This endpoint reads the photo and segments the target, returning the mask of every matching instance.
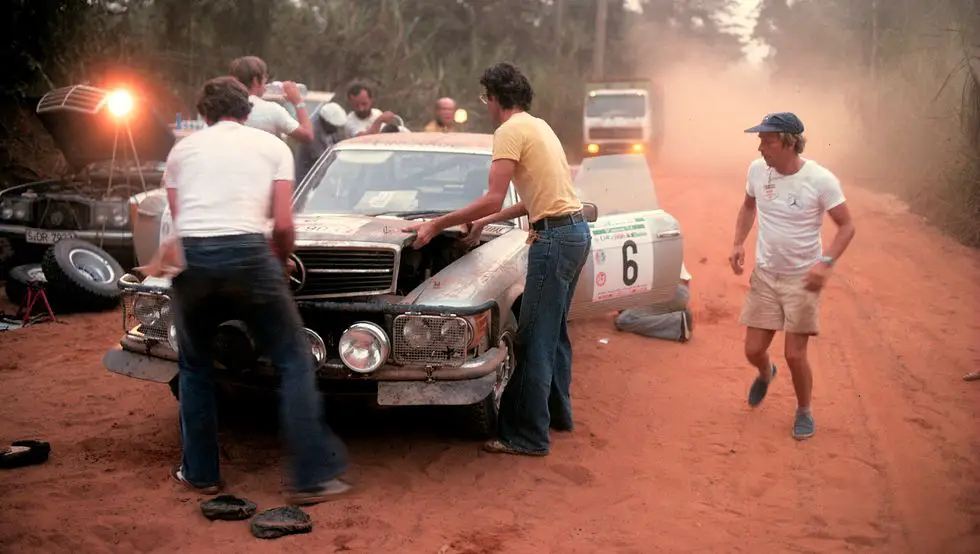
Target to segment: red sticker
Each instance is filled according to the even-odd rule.
[[[604,285],[606,281],[606,274],[603,272],[599,272],[596,276],[596,277],[595,281],[597,286],[600,287],[604,286]]]

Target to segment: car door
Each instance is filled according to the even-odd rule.
[[[653,181],[644,157],[633,155],[611,155],[585,159],[574,182],[581,199],[597,205],[599,218],[589,224],[593,235],[591,251],[573,295],[569,318],[574,319],[642,305],[673,300],[680,275],[683,252],[682,235],[678,220],[660,208]]]

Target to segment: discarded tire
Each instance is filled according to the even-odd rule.
[[[19,305],[27,294],[30,281],[36,280],[45,283],[46,279],[42,269],[41,264],[33,263],[13,267],[8,274],[5,284],[5,292],[8,299],[11,303]]]
[[[200,502],[200,506],[203,514],[208,520],[218,520],[235,521],[247,519],[254,515],[257,508],[256,504],[248,500],[231,495],[224,494]]]
[[[74,311],[103,311],[112,309],[119,305],[120,292],[116,283],[123,274],[122,267],[112,256],[100,248],[88,242],[76,239],[66,239],[57,242],[46,251],[41,263],[42,269],[48,284],[48,289],[58,297],[64,299],[67,309]]]
[[[312,521],[309,515],[296,506],[287,506],[267,510],[255,516],[251,521],[250,528],[255,537],[263,539],[272,539],[291,534],[297,534],[308,533],[312,531]]]

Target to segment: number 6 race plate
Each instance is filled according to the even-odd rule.
[[[595,224],[592,230],[592,250],[594,274],[593,301],[599,301],[646,292],[652,289],[654,274],[653,254],[654,236],[644,217],[624,216],[604,220]]]

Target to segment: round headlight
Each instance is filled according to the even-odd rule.
[[[412,319],[406,323],[402,329],[402,335],[407,345],[412,348],[421,348],[429,345],[432,341],[432,332],[422,319]]]
[[[344,332],[339,341],[339,352],[342,362],[351,370],[360,373],[370,373],[378,369],[388,357],[390,350],[389,340],[383,329],[374,323],[366,322],[359,322],[354,324]]]
[[[313,359],[315,369],[319,369],[326,361],[327,357],[326,346],[322,338],[317,333],[312,330],[304,327],[302,330],[308,342]]]
[[[155,295],[139,294],[135,299],[133,305],[133,311],[136,318],[143,326],[150,327],[156,327],[165,322],[169,315],[169,301],[164,297]]]
[[[440,335],[443,341],[451,341],[467,335],[469,325],[466,320],[453,318],[447,321],[440,327]]]
[[[177,333],[175,325],[171,324],[168,331],[168,342],[170,346],[174,352],[179,352],[178,348]]]

